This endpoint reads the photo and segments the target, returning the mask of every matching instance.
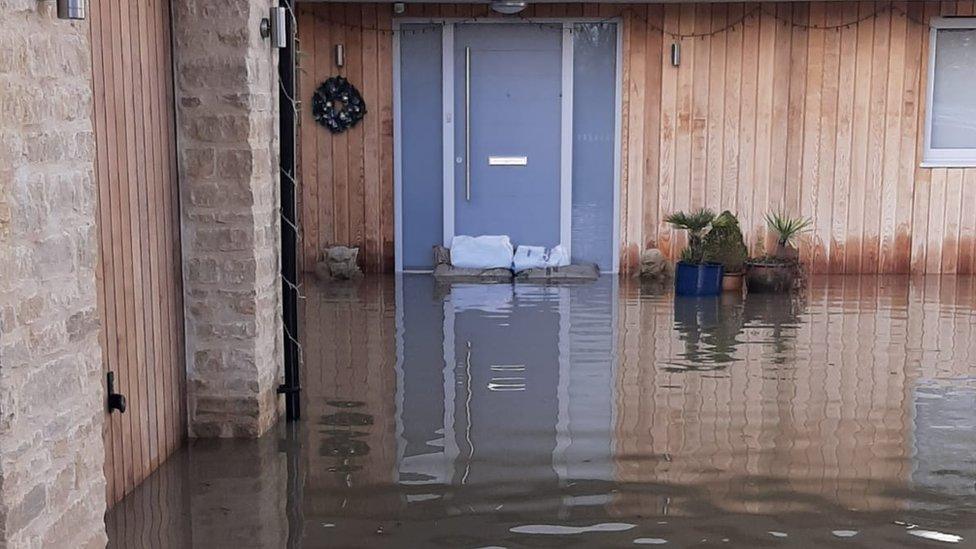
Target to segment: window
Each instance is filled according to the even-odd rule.
[[[976,18],[933,18],[931,22],[925,138],[923,166],[976,166],[976,96],[973,76],[976,71]]]

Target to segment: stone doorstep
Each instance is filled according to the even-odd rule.
[[[516,276],[516,281],[563,282],[583,282],[594,281],[598,279],[600,275],[599,267],[595,264],[588,263],[584,264],[573,264],[566,266],[530,269],[519,272]]]
[[[531,282],[583,282],[597,280],[600,274],[599,267],[595,263],[574,264],[566,266],[529,269],[515,273],[510,269],[506,268],[483,269],[463,268],[454,267],[450,263],[450,250],[442,245],[434,245],[433,250],[435,267],[433,273],[434,277],[440,281],[449,282],[473,282],[492,283],[516,281]]]
[[[462,268],[454,267],[451,265],[442,263],[437,265],[433,272],[433,276],[440,281],[455,282],[471,282],[492,283],[511,282],[514,276],[511,270],[503,268],[487,269]]]
[[[489,269],[479,269],[457,268],[447,264],[439,264],[434,270],[433,274],[436,279],[447,282],[473,282],[492,283],[516,281],[521,282],[584,282],[593,281],[599,278],[599,268],[594,264],[578,264],[560,267],[555,267],[528,269],[515,274],[512,270],[503,268]]]

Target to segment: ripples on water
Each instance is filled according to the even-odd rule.
[[[356,284],[309,288],[305,309],[304,422],[296,429],[281,429],[258,442],[199,442],[191,445],[107,517],[114,545],[159,540],[162,545],[464,547],[670,545],[714,544],[723,546],[863,544],[976,544],[976,281],[971,278],[901,278],[849,277],[815,280],[804,297],[766,296],[676,299],[667,291],[609,277],[582,286],[438,285],[426,275],[367,279]]]

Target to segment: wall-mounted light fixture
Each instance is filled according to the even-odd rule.
[[[344,44],[336,44],[335,49],[335,62],[337,67],[343,67],[345,59],[344,52]]]
[[[285,7],[271,7],[269,17],[262,19],[260,28],[261,36],[265,38],[270,38],[271,45],[275,48],[284,48],[287,44],[287,13]]]
[[[500,1],[491,2],[491,9],[496,12],[501,14],[510,15],[516,14],[526,9],[527,3],[523,1],[502,0]]]
[[[677,67],[680,65],[680,46],[678,42],[674,42],[671,46],[671,62],[672,66]]]
[[[395,2],[393,5],[393,13],[397,15],[401,15],[406,12],[405,4],[402,2]]]
[[[86,0],[57,0],[57,15],[59,19],[74,20],[82,20],[86,18]]]

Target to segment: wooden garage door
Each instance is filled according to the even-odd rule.
[[[104,369],[115,373],[115,387],[128,399],[128,411],[107,416],[104,434],[106,457],[107,497],[110,504],[119,500],[159,466],[186,438],[185,381],[178,203],[169,0],[92,0],[90,15],[93,58],[95,131],[100,243],[99,281]]]

